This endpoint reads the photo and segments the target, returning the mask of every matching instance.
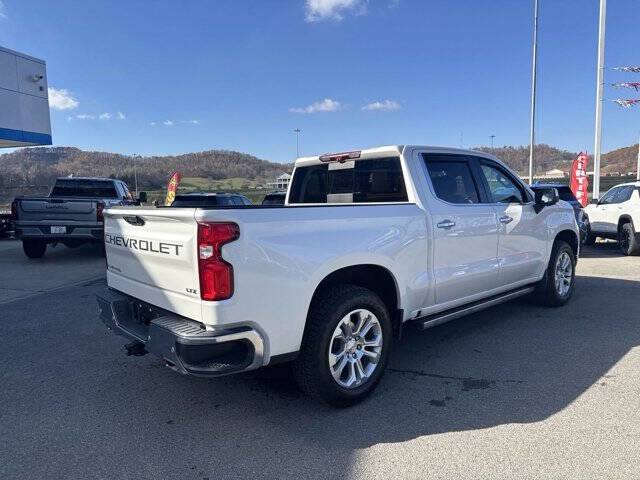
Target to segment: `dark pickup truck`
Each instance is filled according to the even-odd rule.
[[[16,237],[22,240],[24,253],[30,258],[42,258],[48,245],[60,243],[72,248],[88,242],[102,243],[104,235],[104,225],[103,210],[112,206],[125,205],[138,205],[146,200],[146,194],[141,191],[140,198],[135,199],[124,182],[117,179],[94,177],[62,177],[57,179],[48,197],[17,197],[14,201],[12,207]]]

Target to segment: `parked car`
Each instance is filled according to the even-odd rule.
[[[591,234],[587,240],[587,244],[593,244],[597,237],[613,239],[617,240],[621,252],[626,255],[640,254],[640,182],[631,182],[618,185],[607,191],[598,202],[590,204],[586,208],[591,224]]]
[[[285,202],[286,192],[274,192],[266,195],[262,201],[262,205],[283,205]]]
[[[12,218],[13,216],[10,211],[0,211],[0,238],[7,236],[9,232],[13,230],[13,222]]]
[[[560,200],[555,188],[537,188],[535,192],[502,162],[487,153],[417,146],[391,146],[366,150],[301,158],[296,162],[286,204],[280,207],[200,208],[193,209],[116,207],[105,210],[105,233],[108,288],[98,295],[99,317],[114,332],[128,339],[127,352],[137,355],[152,352],[178,373],[201,376],[219,376],[292,360],[295,378],[306,393],[337,406],[351,405],[367,396],[377,385],[387,365],[393,337],[398,337],[406,323],[424,329],[517,297],[533,294],[536,300],[552,306],[562,306],[572,297],[580,237],[572,207]],[[130,224],[132,216],[142,221]]]
[[[581,243],[584,244],[589,236],[591,231],[589,217],[581,203],[578,201],[568,185],[552,183],[540,183],[536,182],[533,186],[533,188],[556,188],[559,194],[559,199],[565,201],[573,207],[577,224],[580,232]]]
[[[12,204],[16,237],[22,240],[24,253],[30,258],[41,258],[45,253],[48,244],[62,243],[72,248],[88,242],[103,243],[103,210],[111,206],[122,205],[134,206],[146,201],[146,193],[141,191],[139,199],[134,199],[127,186],[123,181],[109,178],[91,177],[62,177],[57,179],[48,197],[17,197]]]
[[[191,192],[177,195],[172,205],[174,207],[206,207],[219,206],[242,205],[251,205],[250,200],[246,197],[239,194],[219,192],[212,193],[208,192]]]

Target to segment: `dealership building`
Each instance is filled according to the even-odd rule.
[[[48,145],[52,143],[47,84],[46,65],[44,61],[24,54],[0,47],[0,147],[15,147],[41,145]]]

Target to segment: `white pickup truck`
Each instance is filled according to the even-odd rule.
[[[108,327],[132,341],[126,347],[128,354],[141,355],[151,351],[178,373],[213,377],[292,360],[296,379],[304,391],[338,407],[353,404],[374,390],[385,369],[393,340],[407,321],[424,329],[529,293],[548,305],[561,306],[572,296],[580,239],[572,207],[559,199],[555,188],[531,189],[501,162],[488,154],[473,151],[405,145],[302,158],[297,161],[284,205],[189,208],[159,207],[120,207],[105,209],[105,234],[108,288],[98,296],[100,317]]]

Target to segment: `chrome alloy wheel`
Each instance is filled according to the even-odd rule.
[[[568,253],[564,251],[557,257],[555,268],[555,288],[559,296],[564,297],[567,295],[570,289],[573,275],[573,267],[571,259]]]
[[[367,309],[357,309],[344,316],[335,328],[330,341],[328,357],[330,371],[335,381],[341,386],[349,389],[358,387],[367,381],[375,371],[381,356],[383,341],[382,327],[377,317]]]

